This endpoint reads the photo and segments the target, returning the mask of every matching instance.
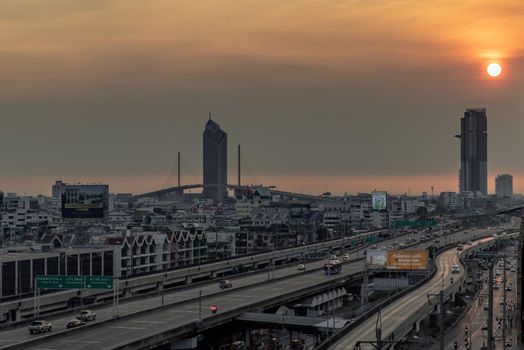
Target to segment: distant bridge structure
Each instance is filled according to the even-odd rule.
[[[185,191],[196,189],[203,189],[205,185],[201,184],[185,184],[187,185],[176,186],[168,188],[150,192],[137,195],[133,197],[136,200],[144,198],[158,198],[160,199],[167,198],[174,195],[177,196],[182,196]],[[284,198],[299,200],[305,200],[314,201],[320,199],[320,196],[314,195],[297,193],[286,191],[277,190],[271,187],[270,186],[271,193],[275,195],[279,195]],[[228,184],[227,187],[228,190],[243,190],[247,188],[251,188],[251,186],[243,186]],[[220,185],[206,185],[210,187],[216,187]]]

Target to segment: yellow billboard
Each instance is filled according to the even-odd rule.
[[[424,270],[428,269],[428,263],[429,255],[427,250],[388,250],[387,255],[387,269],[404,270]]]

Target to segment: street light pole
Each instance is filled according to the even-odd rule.
[[[161,296],[162,302],[162,306],[164,306],[164,300],[165,288],[166,274],[166,270],[165,265],[164,263],[163,270],[163,275],[162,288],[161,292],[162,292]]]
[[[199,290],[199,319],[202,319],[202,290]]]
[[[487,346],[487,350],[493,350],[493,260],[490,264],[489,269],[489,280],[488,291],[489,289],[488,296],[489,294],[488,301],[488,333]]]
[[[507,301],[506,290],[506,259],[504,256],[503,261],[503,270],[504,268],[503,275],[503,302],[502,323],[502,328],[503,334],[502,332],[503,342],[503,347],[507,346],[506,345],[506,338],[507,334],[506,323],[506,305]]]

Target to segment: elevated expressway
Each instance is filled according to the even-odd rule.
[[[22,327],[0,331],[0,347],[7,349],[106,349],[147,349],[171,342],[174,338],[194,335],[202,331],[228,322],[244,312],[273,307],[324,291],[328,288],[345,284],[352,280],[361,278],[364,267],[364,262],[361,258],[345,263],[342,271],[339,275],[328,277],[321,272],[324,261],[308,262],[306,271],[297,271],[295,266],[274,270],[275,276],[268,280],[268,272],[252,274],[232,279],[234,288],[222,292],[214,282],[200,287],[191,287],[181,292],[172,293],[165,296],[165,306],[161,306],[161,296],[141,298],[120,306],[120,319],[112,319],[112,308],[108,306],[97,309],[97,321],[73,330],[64,330],[65,323],[73,314],[52,318],[53,333],[29,336],[27,329]],[[466,240],[473,236],[489,236],[496,232],[498,228],[487,230],[476,230],[465,235],[461,232],[450,235],[444,239],[449,243]],[[218,304],[219,312],[213,316],[209,310],[210,304]],[[199,290],[202,290],[201,315],[199,305]],[[428,247],[433,242],[419,243],[419,247]],[[380,244],[392,244],[394,238]],[[356,251],[350,258],[358,258]],[[445,260],[439,259],[443,265]]]
[[[118,289],[122,299],[126,297],[158,290],[164,287],[167,289],[184,285],[191,285],[195,281],[209,280],[219,276],[230,275],[236,271],[255,270],[269,266],[281,265],[294,260],[304,260],[311,256],[326,257],[329,252],[354,250],[362,251],[367,242],[384,239],[378,236],[386,230],[363,233],[352,237],[321,242],[252,255],[241,256],[226,260],[185,267],[154,273],[129,277],[118,281]],[[79,296],[79,290],[64,290],[52,293],[42,294],[39,300],[40,312],[47,313],[68,308],[71,299]],[[13,311],[18,312],[18,319],[33,317],[34,308],[33,296],[0,303],[0,313],[7,313]],[[84,290],[81,295],[85,298],[91,298],[98,302],[113,298],[113,291],[93,290]],[[393,237],[387,242],[379,243],[383,245],[388,245],[395,239],[400,239],[401,232],[392,232]],[[410,237],[410,235],[405,235],[401,238]]]
[[[438,256],[436,265],[438,270],[429,281],[411,292],[383,308],[380,319],[382,340],[391,341],[399,341],[413,329],[418,329],[420,322],[431,313],[438,310],[438,296],[433,296],[428,300],[428,294],[438,294],[442,289],[444,293],[444,301],[454,298],[455,294],[462,289],[465,283],[465,266],[456,249],[449,249]],[[357,326],[351,328],[344,337],[329,347],[323,348],[342,350],[354,348],[358,341],[376,341],[376,335],[377,313],[374,313]],[[474,242],[463,254],[467,254],[475,250],[480,249],[493,242],[493,238],[489,237]],[[453,265],[461,265],[460,274],[452,274],[451,269]],[[371,344],[360,344],[361,349],[374,349]],[[450,283],[451,276],[455,281]]]

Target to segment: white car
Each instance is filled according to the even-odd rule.
[[[51,332],[52,330],[52,325],[49,321],[45,320],[36,320],[38,321],[33,321],[28,327],[29,331],[31,334],[36,333]]]
[[[96,320],[96,313],[90,310],[82,310],[78,316],[76,318],[82,321]]]
[[[452,271],[451,269],[452,274],[459,274],[460,272],[460,267],[458,265],[454,265],[453,267],[452,265]]]
[[[302,271],[306,269],[305,264],[300,264],[297,266],[297,270],[298,270]]]

